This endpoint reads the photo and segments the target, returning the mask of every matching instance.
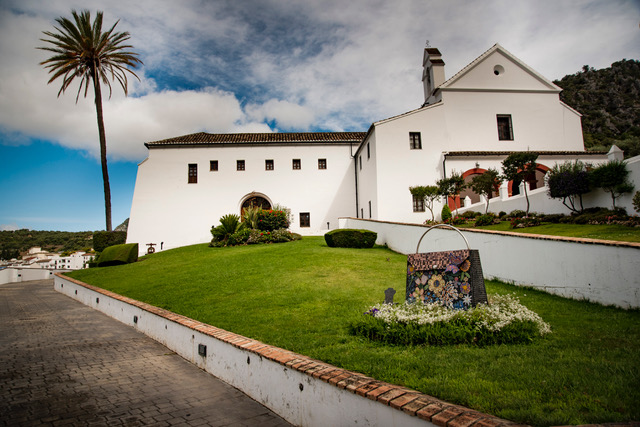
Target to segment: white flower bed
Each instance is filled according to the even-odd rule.
[[[367,313],[388,323],[398,323],[422,325],[443,322],[448,322],[455,319],[465,320],[474,324],[476,330],[486,329],[494,333],[514,322],[523,321],[531,321],[537,326],[540,336],[551,332],[550,326],[536,313],[521,304],[515,295],[490,295],[488,304],[481,304],[467,310],[453,310],[438,304],[429,303],[425,304],[416,303],[390,304],[378,304],[372,307]]]

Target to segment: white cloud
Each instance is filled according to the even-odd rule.
[[[411,0],[366,0],[342,1],[260,0],[203,2],[194,0],[180,2],[143,0],[133,3],[121,0],[86,0],[82,7],[105,10],[106,26],[120,17],[119,30],[131,32],[131,42],[146,64],[138,71],[141,81],[131,80],[131,97],[125,98],[116,86],[111,100],[104,100],[106,128],[110,155],[115,158],[140,160],[145,154],[143,142],[200,131],[221,132],[271,131],[268,122],[283,130],[365,130],[370,123],[417,107],[422,103],[421,68],[422,50],[426,39],[442,51],[448,77],[497,42],[551,80],[579,70],[584,63],[600,69],[621,58],[640,58],[640,5],[626,0],[581,0],[521,2],[487,1],[483,3]],[[5,0],[0,9],[0,71],[0,129],[6,134],[3,143],[24,144],[26,137],[52,140],[69,147],[97,154],[97,130],[92,96],[76,103],[73,90],[57,99],[58,82],[47,85],[48,76],[38,63],[48,56],[37,49],[42,30],[51,30],[54,17],[68,15],[76,0],[49,2],[30,0]]]
[[[315,123],[315,117],[313,112],[310,108],[291,102],[272,99],[263,104],[257,105],[248,105],[245,109],[249,117],[253,120],[258,122],[275,120],[283,129],[306,130]]]

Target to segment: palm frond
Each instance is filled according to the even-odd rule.
[[[48,84],[62,78],[62,82],[58,96],[64,93],[76,79],[80,79],[76,101],[77,102],[81,93],[86,97],[91,83],[103,84],[109,88],[109,96],[112,95],[112,82],[116,81],[126,94],[128,94],[128,84],[127,73],[140,80],[132,69],[143,63],[132,49],[132,45],[126,44],[131,35],[127,32],[115,32],[119,20],[106,31],[102,31],[103,19],[103,13],[98,11],[92,23],[90,11],[86,10],[79,12],[72,10],[72,20],[64,17],[56,18],[55,32],[43,31],[44,35],[48,37],[39,40],[48,44],[37,48],[55,54],[39,64],[46,68],[51,75]]]

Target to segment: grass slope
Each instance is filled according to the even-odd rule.
[[[553,328],[553,334],[530,345],[505,345],[481,348],[467,345],[444,347],[398,347],[369,342],[347,334],[346,326],[372,305],[384,299],[384,290],[391,286],[397,290],[396,301],[403,301],[406,257],[383,248],[363,249],[328,248],[321,237],[306,237],[302,240],[283,244],[218,248],[196,245],[158,253],[130,265],[75,271],[69,276],[222,328],[389,382],[406,386],[445,400],[522,423],[542,425],[586,424],[640,419],[640,365],[640,310],[627,311],[558,297],[497,282],[487,282],[488,293],[517,293],[523,304],[540,314]]]
[[[534,234],[596,239],[629,242],[640,242],[640,227],[631,227],[615,224],[606,225],[576,224],[555,224],[545,223],[538,226],[512,229],[509,221],[504,221],[499,224],[479,227],[463,226],[462,227],[481,229],[516,232],[528,234]]]

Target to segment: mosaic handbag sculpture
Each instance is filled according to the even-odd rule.
[[[475,306],[479,303],[487,303],[487,298],[478,250],[471,250],[465,236],[456,228],[447,224],[438,224],[427,229],[418,242],[415,254],[409,254],[407,264],[406,300],[411,302],[416,301],[421,301],[425,303],[437,303],[453,309],[467,309]],[[418,253],[421,242],[428,232],[437,227],[445,227],[453,229],[461,235],[466,245],[466,249],[424,253]]]

